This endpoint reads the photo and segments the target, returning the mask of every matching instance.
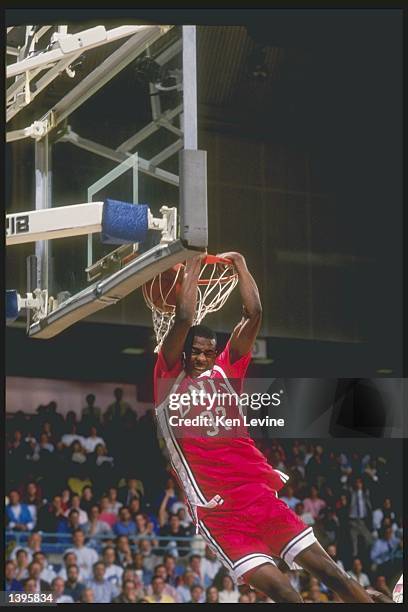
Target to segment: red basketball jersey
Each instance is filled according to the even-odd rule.
[[[264,456],[256,447],[243,424],[242,414],[238,396],[242,393],[243,382],[251,357],[250,352],[232,364],[230,358],[229,341],[224,350],[217,358],[213,370],[202,373],[198,378],[190,378],[186,373],[180,360],[170,371],[160,351],[154,371],[154,383],[157,420],[167,447],[171,463],[191,506],[211,507],[222,504],[224,509],[243,509],[267,491],[278,491],[283,487],[288,477],[270,466]],[[187,418],[192,420],[199,416],[206,417],[206,425],[179,425]],[[183,394],[184,400],[176,410],[170,399]],[[240,419],[240,425],[228,425],[227,419]],[[195,401],[186,402],[186,394],[193,398],[196,391]],[[226,397],[223,402],[217,400],[221,393]]]

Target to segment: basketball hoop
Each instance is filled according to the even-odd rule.
[[[238,283],[238,276],[230,260],[208,254],[203,262],[199,277],[196,310],[192,325],[197,325],[210,313],[215,312],[222,308],[232,291]],[[175,316],[177,294],[182,280],[184,265],[178,264],[169,270],[156,276],[142,287],[143,295],[147,305],[152,310],[153,325],[157,343],[155,352],[159,351],[165,337],[172,326]]]

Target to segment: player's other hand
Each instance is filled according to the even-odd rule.
[[[218,257],[230,260],[236,266],[241,264],[245,264],[245,259],[242,254],[241,254],[237,252],[224,252],[226,253],[217,254]]]

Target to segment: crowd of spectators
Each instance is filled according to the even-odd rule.
[[[7,487],[6,510],[7,533],[6,590],[31,593],[51,591],[59,603],[128,603],[141,602],[246,603],[270,601],[262,593],[237,585],[212,551],[195,532],[182,494],[171,477],[157,438],[152,410],[140,419],[124,399],[122,389],[115,389],[114,402],[103,411],[97,406],[95,395],[89,394],[79,419],[73,410],[64,417],[58,413],[56,401],[38,408],[34,417],[18,412],[7,423]],[[312,525],[316,535],[331,557],[364,587],[371,586],[389,596],[396,580],[402,572],[402,527],[401,496],[393,485],[399,457],[377,445],[378,452],[356,449],[355,441],[338,440],[336,450],[333,440],[258,440],[256,442],[273,466],[287,473],[291,479],[279,495],[308,525]],[[306,602],[329,603],[339,600],[323,583],[299,570],[290,572],[290,580]]]

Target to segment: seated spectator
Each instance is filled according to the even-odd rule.
[[[153,523],[150,521],[148,516],[141,512],[139,512],[134,515],[133,519],[136,525],[138,535],[143,536],[149,537],[155,535]]]
[[[117,514],[112,512],[111,509],[108,496],[102,496],[100,502],[100,512],[99,519],[104,522],[108,524],[112,529],[118,519]]]
[[[119,520],[115,523],[113,527],[113,531],[117,536],[122,535],[135,535],[137,532],[136,525],[134,521],[132,521],[130,512],[127,507],[120,508],[119,516]]]
[[[337,548],[336,544],[332,544],[327,547],[327,552],[328,554],[336,564],[341,569],[345,572],[345,568],[343,563],[338,557],[337,552]]]
[[[142,555],[144,559],[144,566],[148,571],[154,572],[154,568],[162,561],[162,555],[158,555],[152,551],[152,544],[150,540],[142,538],[138,542],[138,550]]]
[[[66,534],[71,534],[77,529],[82,529],[79,523],[79,512],[75,509],[71,509],[69,512],[68,519],[65,517],[58,523],[57,533]]]
[[[204,582],[202,572],[202,558],[198,555],[194,554],[190,556],[189,561],[188,569],[190,569],[194,574],[196,578],[196,583],[202,585]]]
[[[19,592],[23,590],[23,583],[16,579],[16,572],[17,568],[16,564],[13,560],[9,560],[6,562],[5,573],[5,592]]]
[[[383,519],[387,517],[391,519],[391,524],[394,524],[396,521],[396,517],[395,513],[392,509],[391,499],[388,497],[384,499],[382,507],[374,509],[372,517],[373,527],[376,531],[380,530],[383,522]]]
[[[29,560],[27,551],[23,548],[21,548],[16,550],[16,579],[20,582],[24,582],[28,577],[28,567],[30,562]]]
[[[178,517],[180,521],[181,526],[185,528],[190,529],[192,525],[193,522],[191,517],[186,508],[187,507],[179,507],[176,512],[176,514]]]
[[[77,558],[77,564],[81,575],[86,579],[92,577],[92,570],[94,565],[98,559],[98,555],[96,551],[85,544],[85,536],[81,529],[76,529],[73,533],[73,546],[69,548],[66,552],[74,552]]]
[[[38,516],[38,524],[37,526],[39,530],[49,533],[56,533],[61,522],[66,523],[62,506],[62,500],[60,495],[55,495],[52,500],[52,504],[46,504],[40,508]]]
[[[160,546],[164,549],[163,551],[171,552],[172,555],[182,557],[187,555],[190,549],[189,542],[184,540],[176,539],[179,538],[186,538],[192,536],[191,530],[185,528],[180,525],[180,521],[177,515],[171,515],[168,524],[163,525],[160,529],[160,535],[172,540],[160,540]]]
[[[295,512],[301,519],[306,525],[314,525],[315,522],[313,517],[311,513],[305,511],[304,506],[302,502],[299,503],[295,505]]]
[[[94,594],[92,588],[85,588],[82,592],[81,596],[80,603],[95,603],[95,599]]]
[[[22,549],[26,551],[28,560],[28,563],[32,561],[33,555],[36,551],[37,552],[41,551],[42,543],[42,534],[36,531],[29,534],[27,543],[26,547],[18,545],[13,550],[10,555],[10,559],[16,560],[16,552]]]
[[[233,581],[231,577],[228,574],[223,577],[222,582],[222,589],[219,593],[219,603],[237,603],[240,595],[239,591],[236,588]]]
[[[351,577],[359,583],[362,587],[366,588],[370,586],[370,581],[367,575],[363,571],[363,567],[360,559],[357,558],[353,560],[352,571],[348,572]]]
[[[85,588],[85,584],[79,580],[79,570],[77,564],[69,564],[66,570],[67,576],[65,583],[65,587],[64,594],[71,597],[74,602],[79,602],[83,591]]]
[[[15,531],[31,531],[34,527],[34,521],[27,505],[23,503],[20,503],[20,495],[17,490],[11,490],[9,494],[9,503],[6,507],[6,517],[8,529]]]
[[[374,541],[370,554],[372,562],[378,567],[379,567],[393,560],[396,552],[398,550],[400,541],[394,536],[392,527],[388,527],[381,531],[381,537]]]
[[[132,569],[135,575],[140,581],[145,586],[149,585],[153,576],[153,572],[147,569],[144,565],[144,559],[143,555],[139,552],[135,552],[132,557],[133,561],[130,565],[126,566],[131,569]]]
[[[168,578],[167,571],[164,564],[159,564],[155,567],[154,571],[153,580],[157,576],[163,579],[165,585],[163,590],[163,594],[169,595],[171,597],[177,602],[177,592],[175,588],[169,583]],[[149,595],[152,594],[152,587],[148,586],[146,589],[146,593]]]
[[[51,439],[48,434],[49,433],[44,432],[40,433],[39,440],[34,450],[34,455],[41,456],[41,451],[45,451],[49,453],[53,453],[55,449],[54,445],[51,441]]]
[[[69,509],[71,496],[71,492],[69,488],[66,488],[62,490],[61,495],[61,505],[64,513]]]
[[[78,559],[76,553],[69,550],[64,553],[63,558],[63,565],[59,572],[58,571],[58,576],[62,577],[66,583],[68,579],[68,568],[74,565],[78,568],[78,579],[82,583],[84,583],[86,578],[86,573],[84,576],[81,572],[77,564]]]
[[[34,553],[33,560],[41,564],[41,568],[40,579],[50,584],[51,584],[53,580],[56,576],[56,573],[52,565],[48,563],[48,559],[44,552],[40,551]]]
[[[39,593],[36,582],[34,579],[27,579],[24,583],[23,587],[23,591],[28,594],[34,594]]]
[[[87,588],[91,588],[94,594],[94,603],[110,603],[114,597],[118,595],[117,591],[110,581],[105,578],[105,567],[104,562],[98,561],[93,564],[93,577],[89,579],[86,584]]]
[[[392,600],[392,593],[387,584],[386,579],[384,575],[377,575],[375,579],[374,589],[387,596],[391,598]]]
[[[201,568],[203,583],[204,588],[211,586],[216,575],[222,565],[218,559],[215,552],[207,545],[205,549],[205,555],[201,562]]]
[[[132,564],[132,554],[131,549],[129,543],[129,539],[126,535],[122,535],[117,537],[115,542],[116,546],[117,561],[120,565],[125,566]]]
[[[61,442],[64,447],[68,448],[72,448],[73,443],[77,441],[82,448],[84,438],[77,433],[77,425],[73,422],[70,426],[68,432],[61,437]]]
[[[92,487],[88,486],[84,486],[82,493],[80,507],[88,514],[90,509],[96,502],[95,503]]]
[[[176,587],[179,581],[180,576],[184,573],[185,569],[183,565],[178,565],[175,557],[170,554],[166,554],[163,559],[163,563],[166,569],[167,575],[166,582],[172,586]]]
[[[306,593],[302,594],[305,603],[328,603],[328,596],[320,590],[319,586],[313,584]]]
[[[102,559],[105,565],[105,579],[111,582],[111,583],[119,592],[122,581],[122,578],[124,571],[122,567],[116,564],[116,552],[114,546],[106,546],[103,551]]]
[[[205,603],[210,603],[214,604],[215,603],[219,603],[219,593],[217,587],[213,586],[209,586],[206,591],[206,599]]]
[[[31,481],[32,482],[28,482],[22,495],[22,502],[27,505],[28,508],[35,524],[37,520],[38,510],[42,504],[42,494],[41,489],[35,482]]]
[[[139,601],[140,595],[136,586],[136,583],[132,580],[126,580],[123,584],[120,594],[117,597],[113,598],[112,603],[136,603]]]
[[[89,436],[83,439],[83,444],[82,442],[83,447],[87,453],[93,453],[98,445],[105,447],[105,442],[102,437],[98,436],[98,432],[96,426],[91,426],[89,430]]]
[[[164,592],[166,586],[164,580],[159,576],[155,576],[152,581],[151,590],[151,594],[146,596],[144,599],[149,603],[175,603],[175,599],[169,595]]]
[[[322,499],[319,496],[317,487],[313,486],[310,489],[309,497],[308,497],[303,500],[304,510],[306,513],[310,513],[314,520],[318,519],[320,513],[326,506],[326,502]]]
[[[176,587],[177,601],[180,603],[187,603],[191,601],[191,589],[197,582],[197,578],[191,570],[186,570],[182,576],[181,583]]]
[[[205,603],[204,598],[204,590],[202,586],[200,585],[193,585],[191,589],[191,593],[190,602],[193,603]]]
[[[140,480],[135,477],[131,477],[127,479],[127,486],[119,487],[118,494],[118,500],[124,505],[129,507],[130,503],[134,498],[139,499],[144,496],[144,486],[141,480]]]
[[[28,576],[27,580],[31,580],[35,581],[35,588],[37,593],[46,591],[50,591],[50,584],[40,578],[40,576],[42,569],[40,563],[33,560],[28,566]],[[26,580],[24,583],[25,584]]]
[[[96,538],[92,542],[93,544],[101,542],[101,538],[113,537],[113,533],[108,523],[104,521],[100,520],[100,514],[98,505],[95,504],[90,508],[88,517],[88,521],[82,528],[86,536],[90,538]]]
[[[78,440],[74,440],[69,447],[69,462],[72,464],[79,465],[85,464],[87,460],[86,453],[82,445]],[[72,473],[72,465],[69,468]]]
[[[70,504],[69,508],[64,513],[65,517],[68,517],[72,509],[76,510],[78,514],[79,524],[81,526],[85,525],[88,521],[88,517],[87,514],[80,506],[81,499],[80,495],[74,493],[71,497]]]
[[[108,491],[108,511],[116,515],[118,515],[120,510],[121,509],[123,505],[122,503],[118,501],[118,492],[116,487],[110,487]]]
[[[284,489],[284,494],[279,498],[283,501],[293,510],[294,510],[295,506],[301,501],[294,494],[294,488],[289,484],[287,484]]]
[[[241,594],[238,600],[238,603],[251,603],[251,600],[249,595],[245,593]]]
[[[68,603],[74,603],[73,598],[69,595],[65,594],[65,585],[64,580],[60,577],[56,577],[52,582],[51,586],[51,590],[53,595],[53,603],[59,604]]]

